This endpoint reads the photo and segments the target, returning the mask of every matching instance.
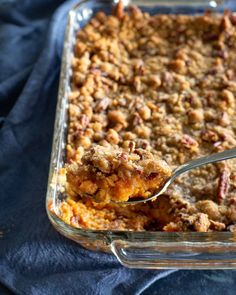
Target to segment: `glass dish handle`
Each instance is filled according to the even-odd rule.
[[[204,244],[197,242],[170,242],[144,241],[130,242],[122,240],[113,240],[110,246],[112,251],[122,265],[130,268],[153,269],[208,269],[210,264],[211,269],[232,269],[236,267],[236,247],[235,245],[218,242],[205,242]],[[227,254],[225,249],[226,245],[228,249]]]

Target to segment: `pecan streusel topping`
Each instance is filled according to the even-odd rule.
[[[142,12],[137,7],[131,7],[127,13],[119,2],[112,16],[100,12],[78,33],[73,62],[72,91],[69,98],[69,124],[67,148],[67,159],[69,170],[69,179],[66,192],[68,197],[61,205],[61,218],[73,226],[92,229],[186,231],[233,231],[236,223],[236,160],[209,165],[195,170],[177,179],[164,195],[159,197],[155,202],[132,206],[124,206],[113,204],[97,203],[92,199],[81,198],[71,187],[73,180],[72,171],[78,171],[88,154],[93,159],[90,167],[94,166],[93,151],[106,150],[133,155],[135,150],[149,153],[155,158],[164,160],[172,169],[191,159],[231,148],[236,146],[236,65],[235,61],[236,43],[236,15],[226,11],[223,16],[207,12],[203,15],[166,15],[160,14],[152,16]],[[105,164],[109,153],[101,156],[104,173],[110,169],[112,158]],[[86,192],[96,196],[96,182],[83,187]]]

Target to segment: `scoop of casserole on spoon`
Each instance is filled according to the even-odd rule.
[[[67,183],[70,190],[81,197],[91,198],[98,202],[113,202],[123,204],[136,204],[156,199],[159,195],[163,194],[176,178],[190,170],[212,163],[229,159],[236,157],[236,148],[192,160],[178,167],[172,171],[166,162],[155,156],[149,152],[138,148],[134,153],[126,153],[119,149],[108,148],[99,146],[90,150],[83,156],[81,164],[71,164],[66,167]]]
[[[159,187],[164,185],[171,175],[171,169],[167,164],[167,163],[151,153],[142,149],[136,149],[132,152],[126,152],[118,148],[110,147],[96,146],[85,153],[81,160],[81,163],[74,163],[67,166],[66,169],[67,184],[70,191],[83,198],[90,198],[97,202],[108,202],[124,203],[142,196],[143,199],[151,197]]]

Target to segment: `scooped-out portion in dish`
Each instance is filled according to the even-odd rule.
[[[111,200],[124,200],[140,196],[147,196],[169,176],[170,170],[192,159],[236,147],[236,14],[227,11],[221,16],[207,11],[204,15],[186,15],[164,14],[150,15],[141,11],[136,7],[130,7],[124,10],[120,2],[116,7],[113,15],[106,15],[101,11],[82,29],[78,31],[72,63],[71,93],[69,97],[69,122],[67,144],[67,160],[62,172],[65,184],[64,199],[61,203],[59,209],[60,218],[72,226],[86,229],[113,230],[196,231],[200,232],[217,231],[236,231],[236,159],[198,168],[177,179],[165,193],[152,202],[134,205],[123,205],[110,203]]]
[[[153,156],[150,152],[140,149],[135,150],[131,153],[126,152],[119,148],[98,146],[95,147],[88,150],[81,159],[81,163],[74,163],[66,167],[67,181],[71,191],[72,191],[81,197],[94,199],[94,201],[108,203],[111,201],[116,202],[123,202],[133,198],[147,198],[160,188],[171,175],[171,169],[166,163],[166,162]]]

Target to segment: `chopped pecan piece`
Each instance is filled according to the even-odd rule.
[[[219,178],[217,190],[217,196],[218,202],[222,202],[226,197],[229,190],[230,184],[230,173],[228,169],[226,169],[222,171]]]
[[[135,149],[135,142],[134,141],[130,141],[129,144],[129,148],[131,153],[132,152],[133,153]]]
[[[214,231],[221,231],[225,229],[226,225],[224,223],[211,220],[210,221],[210,229]]]
[[[116,6],[115,5],[114,11],[114,15],[116,15],[118,19],[122,19],[124,16],[124,8],[123,1],[120,0]]]
[[[225,13],[225,14],[222,19],[220,26],[220,29],[223,31],[227,31],[231,26],[231,22],[229,18],[228,13]]]
[[[132,117],[132,126],[136,126],[140,125],[143,121],[140,115],[138,114],[140,113],[135,112]]]
[[[204,130],[201,134],[202,139],[205,141],[211,142],[215,142],[219,141],[219,137],[217,133],[213,131],[209,130]]]
[[[194,219],[194,224],[193,224],[196,231],[199,232],[207,232],[210,226],[210,222],[207,215],[203,213],[198,213],[195,220]]]
[[[227,50],[222,49],[220,50],[215,50],[213,53],[213,57],[219,57],[223,59],[226,59],[228,57],[228,53]]]
[[[135,74],[140,75],[138,76],[142,76],[144,73],[144,64],[142,60],[139,60],[135,63],[134,68]]]
[[[110,99],[106,97],[107,98],[104,98],[99,101],[98,102],[95,107],[95,112],[99,112],[103,111],[107,109],[110,103]]]
[[[188,149],[192,149],[198,147],[198,142],[192,137],[190,135],[184,134],[181,140],[181,142],[184,147]]]
[[[165,72],[164,73],[162,77],[162,84],[164,84],[168,86],[169,85],[173,83],[174,79],[172,73],[171,73],[167,71]]]
[[[143,15],[141,10],[136,6],[134,5],[130,5],[129,8],[129,10],[132,16],[137,19],[140,18],[142,18]]]
[[[84,114],[81,116],[81,124],[83,129],[85,129],[89,124],[90,120],[88,116]]]
[[[227,227],[228,231],[232,232],[236,232],[236,224],[231,224],[233,225],[230,225]]]
[[[236,26],[236,14],[235,13],[231,13],[229,17],[232,24],[232,25]]]

